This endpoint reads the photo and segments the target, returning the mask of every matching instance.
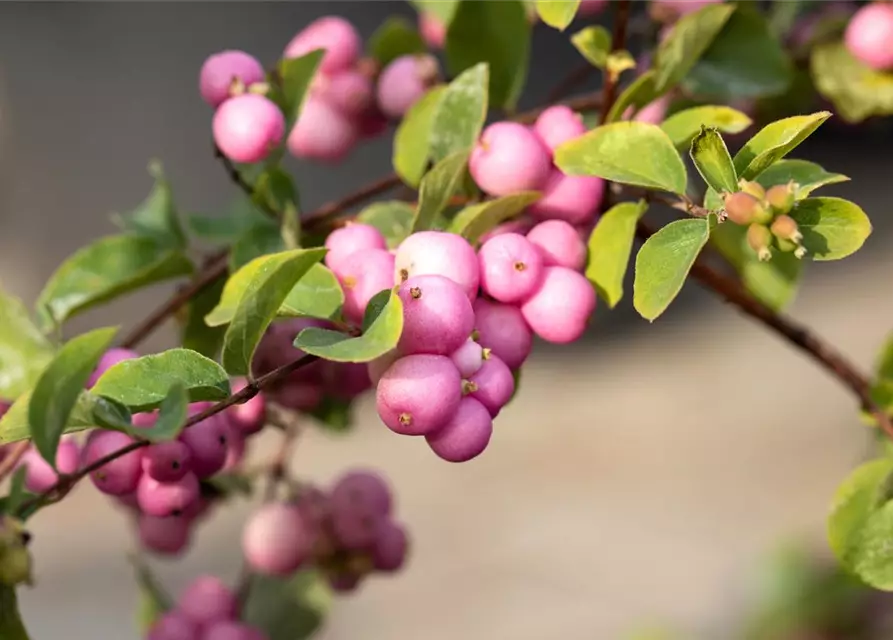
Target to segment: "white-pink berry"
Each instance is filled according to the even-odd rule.
[[[533,126],[534,131],[549,150],[553,151],[562,144],[580,136],[587,131],[580,115],[564,105],[557,105],[545,109],[538,117]]]
[[[356,145],[359,135],[356,124],[334,107],[314,96],[309,96],[305,102],[299,117],[287,140],[287,147],[290,153],[296,157],[334,163],[343,159]]]
[[[500,302],[515,303],[524,300],[538,288],[543,274],[543,263],[541,253],[525,237],[519,234],[508,233],[497,236],[484,243],[479,251],[479,256],[481,275],[481,287],[489,295]]]
[[[893,68],[893,6],[885,2],[874,2],[859,9],[849,22],[845,34],[845,44],[852,55],[870,67],[877,70],[887,70]]]
[[[387,250],[386,240],[381,232],[375,227],[363,223],[351,222],[342,227],[331,232],[326,239],[325,246],[328,250],[324,260],[326,265],[337,275],[340,271],[346,259],[355,252],[366,249],[376,249]]]
[[[604,194],[605,182],[600,178],[588,176],[571,176],[563,174],[560,170],[554,169],[542,190],[542,197],[531,205],[528,210],[538,220],[559,219],[574,225],[582,224],[593,219],[597,212]]]
[[[231,97],[231,90],[235,81],[240,81],[244,87],[265,81],[265,71],[258,60],[246,52],[238,50],[227,50],[209,56],[203,64],[200,71],[199,86],[202,98],[211,106],[215,108]]]
[[[244,528],[242,539],[242,552],[249,566],[258,573],[275,576],[286,576],[296,571],[312,552],[315,539],[312,528],[306,525],[299,510],[295,506],[279,503],[271,503],[263,506],[251,516]]]
[[[422,275],[438,275],[448,278],[461,286],[471,301],[475,300],[478,294],[480,275],[478,259],[474,249],[465,238],[453,233],[434,231],[425,231],[410,235],[398,247],[395,258],[395,280],[398,285],[411,277]]]
[[[545,266],[561,266],[579,271],[583,269],[586,263],[588,248],[575,227],[562,220],[546,220],[533,227],[527,234],[528,241],[535,245],[540,252]]]
[[[460,286],[446,277],[435,275],[423,275],[410,278],[400,285],[397,292],[402,302],[404,322],[397,350],[406,355],[423,353],[449,356],[468,339],[474,327],[474,312],[471,303]]]
[[[521,307],[523,317],[536,334],[546,341],[558,344],[570,343],[580,338],[585,331],[589,319],[596,306],[596,296],[591,283],[580,273],[564,267],[546,267],[542,285]]]
[[[300,57],[317,49],[323,49],[325,52],[319,66],[322,72],[330,75],[350,68],[356,63],[362,48],[361,39],[359,34],[350,22],[338,16],[326,16],[315,20],[293,38],[286,47],[284,53],[284,58],[293,58]]]
[[[274,148],[280,144],[285,134],[285,117],[275,104],[264,96],[248,93],[226,100],[216,111],[213,121],[213,132],[216,145],[227,158],[240,163],[255,163],[264,160]]]
[[[514,122],[497,122],[487,127],[483,132],[469,159],[469,170],[473,179],[481,189],[494,196],[504,196],[523,191],[533,191],[541,189],[545,184],[552,167],[549,151],[529,127]]]
[[[374,296],[382,291],[393,287],[394,256],[388,251],[383,249],[364,249],[351,254],[341,265],[337,274],[344,293],[343,315],[347,320],[357,325],[361,324],[369,302]]]
[[[373,91],[372,82],[367,75],[354,69],[348,69],[330,77],[322,75],[316,76],[320,79],[315,88],[314,95],[330,105],[348,117],[358,117],[372,105],[373,99]]]
[[[427,90],[438,78],[438,67],[436,59],[426,54],[413,54],[396,58],[385,67],[378,78],[376,92],[377,103],[381,112],[390,118],[397,119],[402,117],[409,109]]]

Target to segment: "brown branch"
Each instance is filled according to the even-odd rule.
[[[767,326],[788,342],[805,352],[854,393],[863,409],[873,414],[881,428],[889,437],[893,439],[893,425],[889,416],[875,404],[871,397],[871,387],[869,379],[831,345],[792,319],[775,312],[748,293],[738,281],[715,270],[699,258],[691,268],[690,274],[700,283],[717,294],[727,302],[736,306],[740,311]],[[654,230],[641,220],[637,225],[636,236],[645,241],[654,234]]]
[[[309,213],[302,216],[301,221],[304,226],[311,228],[316,224],[343,211],[363,202],[368,199],[378,195],[398,186],[402,182],[397,174],[390,174],[363,187],[343,198],[328,203]]]
[[[214,148],[214,156],[219,159],[231,181],[237,186],[256,204],[269,216],[277,219],[281,217],[281,213],[272,208],[267,201],[259,202],[255,199],[255,186],[246,181],[232,161],[226,156],[223,153],[215,143]]]
[[[184,429],[192,426],[237,404],[244,403],[256,396],[263,389],[283,380],[296,371],[317,361],[319,357],[311,355],[305,355],[300,358],[278,368],[253,381],[249,381],[247,385],[237,393],[213,405],[204,411],[189,418],[185,424]],[[150,445],[149,440],[137,440],[81,468],[75,473],[62,477],[49,489],[21,505],[18,512],[25,513],[30,509],[57,500],[69,492],[74,485],[91,473],[122,456]]]
[[[24,440],[12,446],[0,463],[0,483],[15,470],[16,466],[29,448],[30,444],[30,440]]]
[[[619,0],[615,5],[616,9],[611,47],[612,52],[624,49],[626,45],[627,26],[629,21],[631,0]],[[611,110],[616,99],[619,78],[617,74],[606,71],[603,89],[603,95],[600,122],[604,122],[607,115]]]

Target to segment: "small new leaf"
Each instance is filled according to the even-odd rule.
[[[750,139],[734,158],[734,165],[739,177],[750,181],[788,154],[814,132],[826,120],[831,116],[830,112],[823,111],[809,115],[793,116],[768,124]]]
[[[730,193],[738,190],[737,177],[732,159],[722,138],[716,129],[709,129],[702,126],[701,132],[692,140],[690,155],[695,166],[707,185],[719,193]]]
[[[66,343],[40,376],[30,397],[28,408],[28,421],[33,442],[42,457],[55,468],[56,451],[76,403],[100,358],[109,346],[117,331],[116,327],[99,329],[77,336]]]
[[[580,0],[536,0],[536,9],[539,16],[545,23],[554,28],[563,31],[573,21],[580,4]]]
[[[608,57],[611,52],[611,35],[605,27],[597,25],[587,27],[576,33],[571,38],[571,42],[584,58],[594,66],[599,69],[603,69],[607,66]]]
[[[613,309],[623,296],[623,283],[630,257],[637,222],[647,210],[647,204],[644,200],[637,202],[626,202],[615,205],[600,217],[588,241],[588,262],[585,274],[596,288],[600,297]]]
[[[116,215],[112,217],[122,229],[155,238],[161,245],[174,249],[184,249],[187,243],[186,237],[177,214],[170,185],[164,175],[161,163],[156,160],[150,163],[149,172],[155,179],[154,187],[147,198],[135,209],[127,215]]]
[[[802,244],[807,250],[807,254],[817,261],[837,260],[849,256],[860,248],[872,231],[872,226],[868,217],[862,209],[852,202],[839,198],[827,197],[806,198],[798,203],[790,215],[796,222],[803,237]]]
[[[287,123],[287,129],[289,131],[300,115],[309,87],[324,53],[324,49],[318,49],[296,58],[281,59],[277,69],[281,86],[281,94],[279,100],[285,114]]]
[[[692,138],[704,127],[713,128],[725,133],[735,134],[743,131],[752,124],[752,120],[745,114],[729,107],[712,105],[695,107],[680,111],[667,118],[660,126],[669,137],[677,148],[689,148]]]
[[[436,102],[427,140],[430,147],[430,159],[436,163],[457,152],[470,151],[478,138],[485,122],[488,106],[488,89],[490,74],[487,63],[479,63],[465,70],[450,83]]]
[[[447,89],[444,84],[432,88],[411,107],[400,123],[395,133],[392,161],[396,172],[407,185],[417,188],[427,169],[432,154],[431,149],[432,131],[436,114],[443,96]],[[441,122],[448,139],[455,135],[456,144],[465,137],[459,130],[459,123],[445,117]],[[454,145],[452,140],[440,139],[445,147]],[[475,128],[469,125],[469,129]]]
[[[457,214],[452,220],[449,231],[464,236],[471,244],[476,244],[484,234],[503,222],[521,214],[525,208],[537,200],[542,195],[538,192],[520,192],[511,195],[468,206]]]
[[[32,322],[27,310],[18,298],[13,297],[0,290],[0,398],[14,399],[31,388],[44,368],[53,356],[53,347]]]
[[[430,229],[451,198],[459,188],[465,175],[469,156],[469,151],[459,151],[447,157],[434,166],[423,179],[420,186],[418,207],[411,229],[413,233]]]

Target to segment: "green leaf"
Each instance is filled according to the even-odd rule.
[[[619,203],[601,215],[588,241],[589,256],[586,271],[586,276],[596,288],[600,297],[607,302],[610,308],[614,308],[623,296],[623,283],[630,257],[637,223],[647,210],[647,203],[644,201]]]
[[[725,133],[735,134],[743,131],[749,127],[752,123],[751,119],[745,114],[729,107],[711,105],[694,107],[680,111],[667,118],[660,126],[669,137],[677,148],[688,148],[693,137],[700,131],[702,126],[716,129]]]
[[[726,4],[712,4],[685,16],[676,23],[669,35],[658,47],[653,66],[656,72],[656,85],[659,93],[663,93],[678,84],[690,71],[713,42],[735,10],[735,6]]]
[[[27,310],[19,299],[11,296],[0,290],[0,398],[13,400],[32,387],[43,369],[53,357],[54,348],[32,322]]]
[[[186,226],[190,234],[202,240],[217,244],[230,244],[234,242],[259,221],[269,222],[269,217],[260,210],[257,204],[246,197],[241,197],[234,200],[221,216],[212,216],[201,214],[191,214],[185,217]]]
[[[792,81],[793,67],[780,41],[771,32],[765,17],[757,10],[739,6],[682,83],[691,94],[720,100],[753,99],[777,95],[783,93]]]
[[[34,445],[43,458],[55,468],[56,450],[67,423],[80,395],[101,357],[111,343],[118,329],[113,327],[98,329],[75,337],[62,346],[58,353],[39,377],[32,393],[28,409],[28,421]]]
[[[347,433],[354,426],[353,417],[353,401],[326,395],[323,397],[320,403],[313,409],[306,414],[314,418],[329,432],[339,434]]]
[[[82,311],[148,285],[191,273],[193,269],[192,263],[181,251],[164,248],[153,238],[137,235],[107,236],[80,250],[67,259],[50,278],[37,300],[37,308],[44,326],[51,327]]]
[[[161,402],[157,419],[151,427],[139,428],[138,435],[153,442],[161,442],[175,439],[181,433],[188,418],[189,394],[182,382],[176,381],[171,386],[167,394]]]
[[[843,483],[836,492],[828,523],[828,534],[830,546],[839,560],[846,568],[868,584],[882,590],[893,590],[893,548],[889,543],[889,536],[893,523],[893,505],[890,501],[891,493],[891,475],[893,471],[893,460],[885,458],[862,464]]]
[[[672,222],[661,229],[647,240],[641,248],[636,259],[634,287],[634,307],[645,319],[652,321],[662,314],[679,293],[691,268],[708,239],[710,232],[710,222],[706,219],[683,219]]]
[[[250,477],[234,472],[222,472],[201,481],[201,486],[202,494],[214,498],[226,498],[239,495],[249,497],[254,493],[254,486]]]
[[[320,627],[328,609],[331,605],[331,595],[320,574],[315,571],[305,570],[289,578],[275,578],[256,575],[252,577],[243,616],[246,623],[263,631],[268,640],[303,640],[312,636]]]
[[[357,221],[370,225],[378,229],[385,236],[389,248],[394,249],[409,235],[415,215],[415,208],[408,203],[400,201],[385,201],[371,204],[358,214]]]
[[[0,419],[0,445],[30,439],[29,410],[31,392],[27,392],[18,397],[10,409]],[[93,414],[98,399],[87,391],[83,391],[78,397],[74,407],[69,415],[63,433],[71,433],[99,426]]]
[[[817,90],[834,104],[839,115],[847,122],[857,123],[871,116],[893,115],[893,72],[889,71],[883,72],[874,70],[853,57],[843,43],[838,41],[817,46],[812,49],[810,63],[812,77]]]
[[[405,18],[397,16],[391,16],[372,35],[368,40],[367,49],[368,53],[383,67],[399,57],[412,54],[425,53],[428,49],[418,32]]]
[[[555,164],[567,175],[590,175],[621,183],[684,194],[687,186],[687,177],[684,163],[666,134],[657,126],[639,122],[616,122],[599,127],[558,147],[554,156]]]
[[[880,380],[893,381],[893,334],[889,335],[882,348],[875,366],[875,375]]]
[[[0,584],[0,637],[4,640],[30,640],[19,611],[15,587]]]
[[[586,27],[574,34],[571,38],[571,42],[584,58],[594,66],[600,69],[604,69],[607,65],[608,57],[611,52],[612,39],[610,34],[605,27],[599,25]]]
[[[460,0],[410,0],[410,3],[420,12],[428,13],[435,16],[448,26],[452,20],[458,8]]]
[[[480,63],[488,63],[490,76],[489,94],[492,105],[512,110],[523,89],[528,70],[531,26],[523,3],[518,0],[505,0],[497,2],[466,1],[462,1],[448,29],[445,50],[448,71],[454,76]]]
[[[519,215],[542,195],[538,192],[520,192],[514,194],[486,201],[465,207],[452,220],[449,231],[463,236],[472,244],[476,244],[484,234],[503,222]]]
[[[183,249],[187,243],[186,237],[176,211],[170,186],[164,175],[160,162],[154,161],[149,164],[149,173],[155,178],[155,184],[149,195],[137,208],[127,215],[116,215],[112,217],[124,230],[155,238],[162,245],[170,248]]]
[[[184,348],[197,352],[212,359],[216,359],[222,345],[225,329],[218,327],[211,327],[205,323],[204,318],[219,304],[222,294],[226,279],[222,277],[203,290],[190,301],[186,310],[186,317],[182,328],[181,343]]]
[[[606,123],[616,122],[622,119],[627,109],[631,107],[637,110],[650,103],[662,95],[657,86],[657,75],[653,70],[649,70],[635,79],[618,97],[605,119]]]
[[[134,413],[143,412],[157,408],[167,396],[172,386],[180,384],[187,390],[191,402],[224,400],[229,395],[230,387],[227,374],[216,362],[196,352],[181,348],[175,348],[156,354],[125,360],[109,368],[100,378],[91,390],[92,394],[103,396],[124,404]]]
[[[618,78],[625,71],[637,68],[637,62],[630,52],[623,50],[619,50],[610,53],[607,57],[605,65],[606,72],[609,78]]]
[[[102,397],[91,396],[93,400],[92,411],[92,416],[97,426],[102,428],[120,431],[129,433],[132,426],[132,415],[128,407],[114,400]]]
[[[749,293],[776,312],[783,310],[795,297],[803,269],[804,261],[795,257],[793,253],[774,252],[771,261],[760,261],[748,244],[746,237],[747,229],[743,226],[727,223],[719,225],[712,231],[710,240],[721,254],[729,261],[739,274],[742,283]]]
[[[490,73],[487,64],[481,63],[466,70],[452,81],[435,101],[434,112],[427,141],[431,160],[438,163],[451,155],[463,151],[470,151],[476,142],[485,122],[488,108],[488,88]]]
[[[573,20],[580,4],[580,0],[536,0],[536,10],[540,18],[548,25],[561,31],[563,31]]]
[[[231,272],[235,272],[256,258],[285,250],[285,245],[280,228],[276,222],[268,217],[256,222],[238,238],[231,248],[229,260],[229,268]]]
[[[819,165],[809,161],[793,159],[785,159],[775,163],[757,176],[755,180],[765,188],[778,185],[785,185],[792,181],[798,185],[795,199],[801,200],[809,196],[812,192],[821,187],[848,181],[851,179],[845,175],[827,172]]]
[[[403,326],[403,311],[400,299],[395,292],[391,292],[389,300],[380,310],[371,322],[366,322],[369,318],[369,309],[364,320],[364,330],[362,336],[352,337],[341,332],[312,327],[304,329],[295,339],[294,346],[308,353],[330,361],[343,362],[369,362],[395,348],[399,340]]]
[[[140,598],[140,603],[137,615],[137,625],[141,634],[145,635],[158,618],[173,607],[173,599],[150,569],[147,564],[137,557],[132,557],[131,561],[133,565]]]
[[[459,151],[437,163],[426,175],[420,184],[418,208],[411,229],[413,233],[431,228],[439,215],[446,207],[450,199],[456,192],[460,186],[465,175],[469,156],[469,151]]]
[[[446,85],[439,85],[431,89],[411,107],[398,126],[394,136],[393,163],[396,172],[407,185],[417,187],[427,169],[431,155],[431,134],[435,116],[443,96],[447,89]]]
[[[310,317],[324,319],[334,318],[339,312],[344,301],[343,291],[337,278],[331,270],[321,264],[317,263],[312,265],[303,277],[295,284],[278,310],[276,316],[280,318],[291,317]]]
[[[840,198],[826,197],[806,198],[799,202],[789,215],[796,221],[803,236],[802,243],[813,260],[824,261],[841,259],[857,251],[872,232],[872,226],[865,212],[854,203]]]
[[[732,159],[722,138],[716,129],[702,128],[701,132],[692,140],[690,155],[696,168],[706,183],[717,192],[721,193],[738,191],[738,181]]]
[[[768,124],[749,140],[734,158],[734,165],[739,177],[750,181],[788,154],[814,132],[831,114],[825,110],[809,115],[793,116]]]
[[[287,128],[289,132],[299,116],[309,87],[324,53],[323,49],[318,49],[296,58],[283,59],[279,61],[277,70],[281,83],[281,95],[277,96],[286,116]]]
[[[15,514],[26,498],[27,493],[24,488],[25,479],[28,471],[27,465],[22,465],[15,470],[12,475],[10,481],[9,492],[3,503],[2,509],[0,509],[0,518],[3,513],[11,514]]]
[[[290,248],[297,248],[300,244],[300,240],[299,197],[293,180],[290,175],[279,166],[274,165],[265,169],[254,182],[254,200],[266,210],[279,212],[280,227],[279,232],[284,245]]]
[[[295,285],[307,272],[310,268],[324,257],[326,249],[297,249],[256,258],[231,276],[224,289],[222,304],[232,295],[239,300],[224,338],[222,357],[224,367],[231,375],[247,375],[250,371],[250,364],[256,347],[262,336]]]

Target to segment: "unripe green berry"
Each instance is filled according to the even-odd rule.
[[[765,199],[766,195],[766,191],[759,183],[742,179],[739,182],[739,186],[742,191],[761,201]]]
[[[788,214],[793,207],[795,202],[795,186],[792,182],[786,185],[777,185],[770,188],[766,193],[766,200],[772,208],[776,214]]]
[[[785,253],[789,253],[794,252],[798,248],[797,244],[789,240],[778,238],[776,238],[776,245],[781,252]]]
[[[773,239],[772,234],[766,226],[754,223],[748,227],[747,236],[747,240],[749,245],[757,254],[761,261],[766,261],[771,259],[771,252],[770,247]]]
[[[31,583],[31,557],[26,545],[30,537],[25,531],[20,520],[8,516],[0,518],[0,584],[10,586]]]

